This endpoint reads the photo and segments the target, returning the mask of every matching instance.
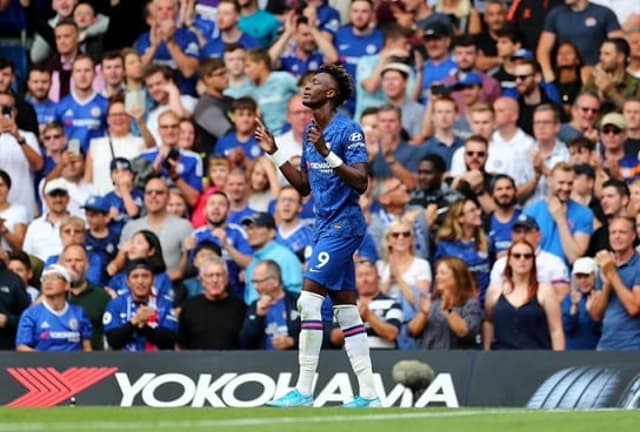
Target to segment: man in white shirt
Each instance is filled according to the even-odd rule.
[[[12,187],[9,194],[9,202],[22,205],[26,209],[29,220],[33,217],[35,210],[35,195],[33,185],[33,173],[43,168],[43,159],[41,155],[37,139],[33,133],[18,129],[16,122],[17,111],[15,107],[15,97],[8,91],[0,92],[0,105],[1,109],[0,122],[0,168],[8,173],[12,181]]]

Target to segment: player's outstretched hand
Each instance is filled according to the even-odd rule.
[[[330,152],[327,146],[325,141],[321,130],[319,125],[313,119],[312,126],[309,130],[307,137],[314,145],[314,146],[321,156],[326,157]]]
[[[257,116],[256,118],[257,127],[254,134],[259,145],[264,152],[268,154],[272,154],[277,151],[277,147],[275,143],[275,139],[271,133],[261,121]]]

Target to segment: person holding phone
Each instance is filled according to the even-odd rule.
[[[16,123],[17,110],[15,97],[9,90],[0,92],[0,150],[0,169],[6,171],[12,181],[13,186],[9,192],[9,202],[21,205],[26,209],[29,220],[33,217],[35,209],[35,195],[33,185],[33,177],[35,173],[42,169],[44,163],[36,136],[32,133],[19,128]]]
[[[540,231],[542,235],[541,248],[562,258],[566,264],[572,264],[586,252],[593,230],[593,212],[588,208],[571,199],[570,196],[575,176],[575,172],[573,166],[565,162],[558,162],[551,170],[548,181],[549,185],[549,194],[546,198],[524,209],[524,213],[536,220],[540,227]]]

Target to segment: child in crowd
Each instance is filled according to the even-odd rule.
[[[191,220],[192,224],[195,229],[207,224],[204,214],[204,210],[208,197],[215,192],[223,190],[227,180],[231,167],[229,161],[223,157],[210,157],[208,164],[208,169],[207,173],[208,179],[208,186],[200,197],[198,202],[195,207]]]
[[[258,113],[257,103],[249,97],[243,97],[233,101],[231,108],[231,120],[234,126],[234,130],[221,138],[217,143],[215,153],[219,157],[226,157],[233,167],[247,167],[248,162],[254,160],[263,154],[256,140],[254,135],[257,124],[255,119]]]

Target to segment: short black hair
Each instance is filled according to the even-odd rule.
[[[338,94],[335,100],[335,108],[341,105],[346,101],[350,99],[354,91],[352,79],[349,73],[341,65],[329,64],[325,64],[320,67],[319,72],[329,74],[337,85]]]
[[[588,164],[584,163],[574,164],[574,171],[576,175],[576,176],[581,175],[586,175],[588,179],[595,180],[595,172],[592,166]]]
[[[442,157],[436,154],[428,154],[420,160],[420,163],[425,162],[430,162],[438,173],[441,174],[445,173],[447,170],[446,163]]]
[[[594,142],[583,136],[581,136],[570,140],[567,144],[567,148],[577,147],[578,148],[583,148],[591,152],[595,150],[596,146]]]
[[[618,194],[622,197],[630,197],[630,191],[628,185],[623,181],[615,179],[610,179],[602,183],[602,189],[609,187],[615,188]]]
[[[506,174],[498,174],[494,176],[493,176],[490,183],[489,190],[490,188],[490,193],[493,194],[497,182],[504,179],[509,181],[514,189],[517,189],[515,182],[515,180],[510,176]]]

